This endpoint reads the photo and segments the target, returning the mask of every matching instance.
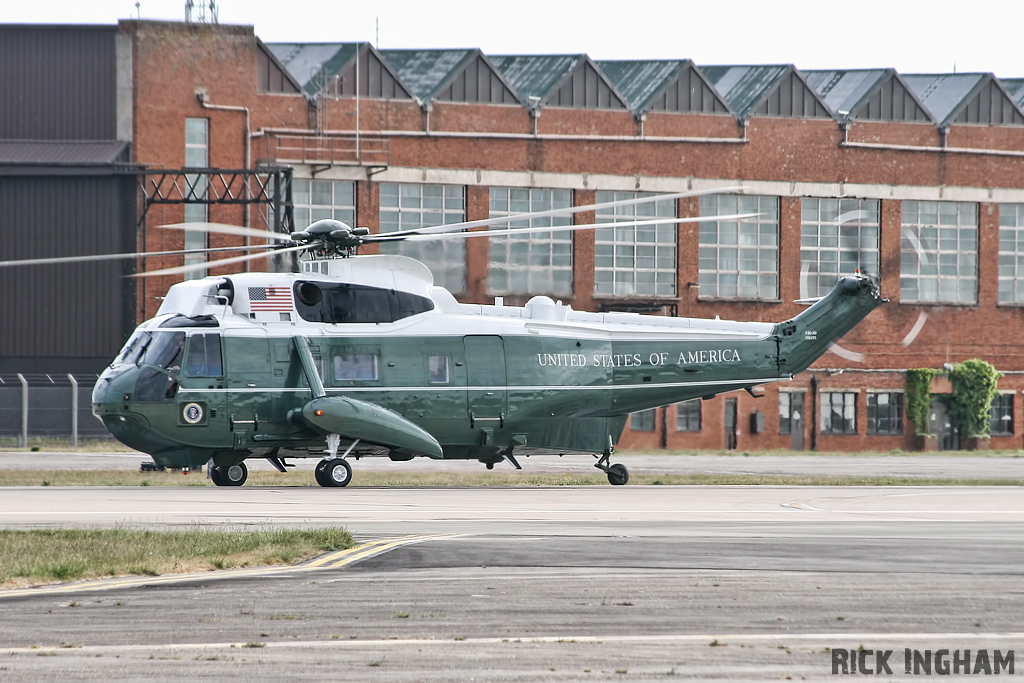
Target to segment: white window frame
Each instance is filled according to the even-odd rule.
[[[595,229],[594,297],[634,297],[675,298],[677,294],[677,223],[665,223],[653,225]],[[595,223],[628,222],[662,217],[677,218],[677,200],[665,200],[598,210]],[[599,203],[655,196],[651,193],[641,192],[597,191],[595,201]]]
[[[381,183],[379,187],[380,197],[379,224],[381,235],[397,231],[465,222],[466,216],[465,187],[460,185],[445,185],[402,183]],[[399,254],[416,259],[424,263],[433,273],[435,284],[444,287],[455,294],[466,290],[466,248],[464,239],[440,239],[427,241],[404,241],[380,244],[381,253]]]
[[[953,304],[966,305],[977,303],[978,268],[978,204],[970,202],[948,202],[903,200],[902,205],[901,238],[900,297],[901,303]]]
[[[1024,204],[1011,204],[1005,203],[999,205],[998,304],[1003,305],[1024,305]]]
[[[325,219],[333,219],[343,221],[351,227],[355,227],[356,215],[356,182],[346,180],[327,180],[294,178],[292,182],[293,207],[293,218],[295,229],[299,230],[318,220]]]
[[[184,168],[209,168],[209,122],[208,118],[186,117],[185,125]],[[208,190],[205,176],[197,174],[185,174],[186,197],[206,199]],[[208,218],[208,205],[204,203],[185,203],[183,222],[206,222]],[[184,249],[204,249],[208,247],[208,233],[200,231],[184,230]],[[208,258],[206,254],[186,254],[184,258],[184,264],[189,265],[206,262]],[[187,272],[182,276],[187,280],[204,278],[208,272],[204,269]]]
[[[558,296],[571,296],[573,285],[573,232],[569,230],[531,233],[501,237],[501,231],[507,228],[566,226],[572,225],[572,216],[566,215],[515,221],[491,227],[489,242],[489,264],[488,293],[493,295],[520,294],[526,295],[548,294]],[[538,188],[490,187],[489,192],[489,214],[491,218],[571,207],[573,202],[572,190]]]
[[[703,195],[700,200],[700,221],[698,263],[699,297],[714,298],[778,301],[779,297],[779,197],[748,195]],[[759,214],[753,217],[740,220],[716,220],[716,215]]]
[[[848,390],[838,390],[834,391],[820,391],[820,430],[823,435],[857,435],[856,408],[856,400],[857,392]],[[841,396],[842,398],[838,405],[842,410],[836,413],[837,402],[833,400],[832,396]],[[837,413],[842,423],[840,427],[834,426],[834,417]]]
[[[800,297],[805,298],[824,296],[831,290],[841,275],[852,275],[856,271],[879,274],[880,202],[876,200],[851,198],[820,198],[806,197],[801,200],[801,248]]]

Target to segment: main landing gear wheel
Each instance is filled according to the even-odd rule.
[[[214,484],[218,486],[240,486],[247,480],[247,466],[243,463],[227,466],[228,467],[217,466],[213,466],[210,471],[210,477]]]
[[[337,459],[323,460],[317,464],[315,471],[315,477],[318,484],[323,487],[345,487],[350,483],[352,476],[352,469],[348,462],[344,459],[336,458]]]
[[[622,463],[617,463],[610,465],[606,473],[609,481],[611,485],[624,485],[628,482],[629,476],[627,468]]]

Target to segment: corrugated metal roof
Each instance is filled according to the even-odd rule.
[[[952,120],[965,102],[984,81],[989,74],[925,74],[903,75],[903,79],[933,116],[940,126],[945,126]]]
[[[268,43],[267,46],[274,55],[309,95],[315,95],[326,81],[315,77],[322,73],[328,77],[338,75],[346,64],[356,56],[363,43]]]
[[[465,64],[481,53],[478,49],[450,49],[446,50],[379,50],[382,56],[403,81],[419,99],[425,102],[432,100],[439,90],[443,88]]]
[[[863,70],[821,70],[801,71],[809,85],[815,89],[829,107],[843,118],[853,114],[857,109],[884,80],[891,70],[885,69],[867,69]]]
[[[89,166],[110,165],[129,161],[127,151],[129,143],[124,141],[38,141],[4,140],[0,143],[0,165],[32,165]]]
[[[491,61],[524,102],[531,97],[539,97],[542,101],[569,76],[581,60],[586,59],[585,55],[505,55],[490,57]]]
[[[790,65],[758,65],[754,66],[700,66],[701,70],[739,118],[746,119],[757,106],[792,68]]]
[[[631,110],[635,112],[643,112],[655,97],[675,79],[683,69],[691,65],[689,60],[604,60],[595,62],[623,96]]]
[[[1017,78],[1013,79],[998,79],[1011,97],[1019,106],[1024,107],[1024,78]]]

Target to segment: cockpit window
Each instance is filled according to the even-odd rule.
[[[295,303],[300,316],[305,320],[312,322],[341,323],[388,323],[434,309],[434,305],[431,299],[406,292],[354,284],[301,281],[295,284]]]
[[[179,371],[181,367],[185,336],[184,332],[153,332],[151,341],[146,348],[144,355],[141,359],[140,364],[149,365],[175,372]]]
[[[124,346],[120,354],[112,365],[118,365],[130,363],[137,363],[142,354],[151,340],[151,336],[148,332],[136,331],[129,339]]]

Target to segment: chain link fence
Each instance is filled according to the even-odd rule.
[[[98,375],[74,375],[20,374],[0,374],[0,439],[16,438],[19,446],[26,446],[28,438],[67,439],[73,446],[77,446],[80,439],[108,439],[112,438],[100,421],[91,414],[91,393]]]

